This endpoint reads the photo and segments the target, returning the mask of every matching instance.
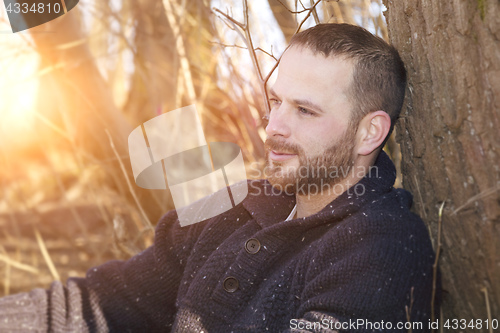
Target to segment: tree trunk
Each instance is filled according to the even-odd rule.
[[[75,8],[63,16],[38,27],[29,30],[41,60],[44,85],[41,89],[50,96],[41,96],[42,100],[53,99],[56,106],[64,122],[69,145],[74,151],[79,153],[85,162],[98,165],[105,170],[110,179],[109,184],[116,188],[132,202],[132,197],[125,181],[124,176],[106,133],[106,129],[113,139],[116,151],[120,156],[127,171],[129,180],[133,183],[132,171],[128,158],[127,137],[133,128],[115,105],[110,87],[101,75],[89,48],[88,41],[82,30],[78,8]],[[154,192],[134,187],[141,203],[149,215],[149,219],[154,221],[165,212],[168,207],[168,201]]]
[[[113,156],[105,130],[106,128],[111,133],[115,141],[115,145],[120,154],[127,154],[126,140],[131,128],[115,105],[109,87],[100,74],[89,49],[87,40],[81,31],[79,12],[77,7],[63,16],[38,27],[30,29],[31,37],[40,56],[46,81],[52,89],[51,96],[57,100],[59,108],[65,120],[67,132],[75,145],[96,158],[103,159]]]
[[[414,194],[414,209],[429,224],[435,248],[438,247],[439,207],[443,203],[440,264],[444,291],[442,310],[443,319],[487,319],[490,312],[492,319],[500,319],[500,209],[499,205],[500,173],[500,118],[500,2],[496,0],[437,1],[423,0],[385,0],[390,39],[400,52],[407,68],[409,79],[406,102],[397,130],[402,153],[403,186]],[[481,329],[466,329],[463,331],[487,332],[484,322]]]

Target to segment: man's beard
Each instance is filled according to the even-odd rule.
[[[353,156],[356,131],[352,129],[347,129],[345,135],[337,142],[328,148],[323,153],[309,158],[304,151],[299,145],[287,143],[269,137],[265,142],[266,156],[266,172],[267,178],[273,187],[278,190],[284,190],[288,193],[297,193],[297,190],[304,194],[308,194],[312,187],[316,191],[322,191],[326,187],[331,187],[339,183],[347,177],[352,168],[355,161]],[[269,156],[270,150],[290,154],[296,154],[299,159],[299,167],[286,167],[286,163],[270,161]]]

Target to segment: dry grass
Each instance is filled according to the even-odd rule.
[[[88,38],[89,48],[99,69],[108,76],[106,83],[113,96],[104,95],[103,91],[71,81],[73,87],[87,104],[92,105],[101,98],[112,101],[131,124],[141,123],[159,113],[194,102],[201,105],[207,139],[214,141],[231,141],[240,145],[247,163],[261,163],[264,153],[262,140],[265,123],[261,118],[265,114],[266,88],[269,69],[274,69],[278,57],[273,54],[273,47],[263,42],[268,25],[258,10],[245,11],[244,23],[260,29],[242,30],[243,40],[227,38],[229,27],[235,29],[237,20],[231,21],[225,6],[237,6],[229,1],[221,1],[220,15],[225,17],[227,25],[222,25],[202,0],[194,13],[182,7],[182,1],[134,2],[126,3],[119,9],[113,9],[110,1],[97,2],[83,1],[78,7],[94,15]],[[18,147],[12,142],[2,140],[0,147],[0,287],[5,295],[40,287],[47,288],[54,279],[64,281],[70,276],[83,276],[88,269],[111,259],[125,259],[152,244],[153,236],[150,231],[155,221],[149,221],[143,197],[133,192],[134,184],[125,184],[122,172],[127,172],[128,156],[121,156],[116,148],[107,158],[92,158],[92,151],[80,144],[90,137],[74,135],[81,129],[69,112],[75,105],[57,95],[43,96],[39,91],[34,108],[35,128],[29,131],[32,138],[28,146]],[[387,31],[381,12],[374,15],[369,6],[381,6],[381,1],[354,0],[304,3],[306,8],[294,7],[292,0],[288,4],[290,18],[295,26],[327,22],[356,22],[371,26],[373,30],[387,39]],[[174,27],[176,49],[171,59],[165,55],[173,43],[162,49],[160,42],[171,38],[161,29],[167,22]],[[65,58],[59,63],[41,68],[35,76],[47,85],[47,77],[64,68]],[[124,55],[134,57],[135,73],[129,78],[124,71]],[[127,38],[134,20],[144,25],[133,40]],[[27,37],[23,52],[36,52],[32,41]],[[246,44],[249,49],[242,52],[227,46]],[[172,74],[165,74],[171,63],[179,65]],[[155,198],[155,204],[167,207],[172,204]],[[176,92],[166,101],[163,96],[171,91]],[[128,92],[123,82],[128,79],[131,87]],[[109,54],[112,42],[119,47]],[[165,16],[158,15],[158,8],[165,10]],[[274,49],[284,49],[284,45],[274,45]],[[225,69],[214,75],[216,67]],[[114,169],[109,168],[110,163],[117,162]],[[109,29],[112,23],[120,28]],[[110,141],[98,143],[110,146]],[[43,85],[39,90],[48,93]],[[303,15],[310,15],[307,23]],[[219,24],[217,31],[210,28]]]
[[[103,185],[103,176],[99,169],[90,167],[82,172],[71,168],[71,163],[59,165],[56,171],[65,189],[64,194],[53,177],[51,167],[42,162],[27,164],[20,172],[23,176],[8,179],[2,178],[2,195],[0,203],[0,277],[0,287],[5,295],[29,290],[38,287],[47,288],[54,279],[64,281],[71,276],[83,276],[88,269],[111,259],[125,259],[152,243],[151,233],[146,233],[138,240],[125,235],[137,235],[143,228],[139,213],[133,206],[120,197],[116,191]],[[122,222],[114,231],[112,220],[119,215]],[[61,161],[71,157],[59,152]],[[75,215],[84,225],[83,230],[75,220]],[[117,232],[121,237],[116,237]]]

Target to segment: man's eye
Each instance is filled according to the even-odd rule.
[[[306,115],[314,115],[314,113],[302,107],[299,107],[298,109],[301,114]]]
[[[269,100],[271,106],[276,106],[280,104],[280,101],[278,99],[272,98],[270,99]]]

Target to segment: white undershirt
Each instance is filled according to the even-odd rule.
[[[287,221],[292,220],[296,212],[297,207],[297,203],[292,210],[289,216],[287,217],[285,221]]]

